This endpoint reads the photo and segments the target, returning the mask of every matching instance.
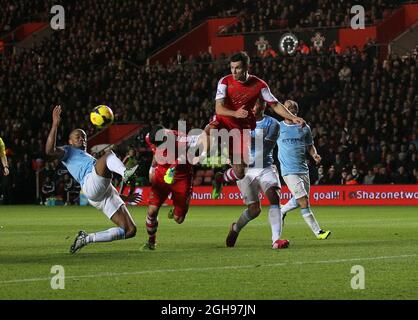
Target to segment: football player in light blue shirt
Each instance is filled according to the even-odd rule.
[[[309,200],[310,181],[309,180],[309,171],[307,163],[306,152],[310,154],[318,165],[321,160],[313,143],[311,131],[309,126],[302,127],[299,125],[295,125],[289,121],[285,120],[280,122],[280,133],[277,142],[279,151],[278,154],[282,176],[293,196],[291,200],[286,203],[282,208],[283,219],[287,212],[300,206],[302,216],[318,240],[327,239],[331,232],[322,230],[319,226],[310,207]],[[292,114],[297,115],[299,110],[298,105],[295,101],[287,100],[284,104]]]
[[[61,147],[56,147],[56,139],[58,127],[61,119],[61,106],[56,106],[53,111],[52,116],[52,126],[47,141],[45,150],[47,155],[52,158],[61,160],[71,174],[81,186],[90,203],[95,207],[102,210],[118,227],[113,228],[100,232],[88,234],[84,231],[80,231],[70,249],[70,253],[74,253],[89,243],[98,242],[106,242],[134,237],[136,233],[136,227],[132,218],[123,201],[111,183],[112,172],[118,173],[126,180],[134,174],[137,167],[127,170],[118,157],[111,151],[107,151],[102,157],[97,160],[86,152],[87,140],[86,133],[81,129],[76,129],[71,132],[69,136],[69,145]]]
[[[284,239],[280,239],[282,228],[282,218],[280,208],[280,182],[277,170],[273,163],[273,150],[276,144],[279,132],[279,122],[275,119],[269,116],[264,116],[265,102],[258,100],[254,108],[254,113],[257,121],[255,130],[252,130],[251,135],[252,139],[251,144],[251,151],[250,164],[243,179],[236,182],[242,194],[247,207],[236,222],[231,225],[229,233],[226,240],[226,245],[232,248],[235,244],[239,233],[245,226],[248,222],[258,217],[261,212],[261,205],[258,192],[262,191],[270,202],[269,217],[272,233],[272,249],[278,249],[285,248],[289,245],[289,241]]]

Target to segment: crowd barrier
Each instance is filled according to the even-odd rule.
[[[336,206],[377,205],[388,206],[392,205],[399,206],[411,206],[418,205],[418,185],[328,185],[322,186],[311,186],[310,199],[311,206]],[[243,205],[243,198],[237,186],[225,186],[219,199],[215,200],[211,198],[212,187],[208,186],[194,187],[190,203],[191,206],[242,205]],[[136,187],[135,192],[140,194],[140,201],[136,204],[141,206],[147,205],[147,201],[150,191],[150,187]],[[286,186],[283,186],[281,191],[282,203],[286,202],[291,198],[291,194]],[[263,194],[259,194],[262,205],[269,205],[268,201]],[[165,204],[171,206],[172,200],[168,199]],[[124,195],[130,191],[126,188],[124,188]]]

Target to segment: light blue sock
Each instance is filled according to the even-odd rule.
[[[234,226],[234,231],[239,232],[240,232],[242,228],[244,228],[247,223],[253,219],[250,215],[248,211],[248,209],[245,209]]]
[[[119,227],[115,227],[107,230],[95,233],[89,234],[87,238],[87,242],[89,243],[94,242],[109,242],[111,241],[125,239],[125,230]]]
[[[310,208],[310,207],[306,208],[302,208],[301,211],[302,216],[314,234],[317,235],[321,229],[313,214],[313,213]]]
[[[308,208],[301,208],[301,212],[302,216],[307,215],[311,213],[309,206]]]

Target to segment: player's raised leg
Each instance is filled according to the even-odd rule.
[[[242,132],[242,131],[235,129],[231,129],[232,134],[229,143],[229,157],[232,163],[230,168],[223,172],[219,172],[215,175],[213,183],[212,199],[218,199],[221,193],[222,188],[224,183],[233,182],[240,180],[244,178],[246,173],[246,169],[249,165],[250,157],[251,137],[250,133],[246,131]]]
[[[98,175],[107,178],[112,178],[111,172],[115,172],[123,177],[123,181],[127,182],[132,176],[138,168],[138,164],[130,169],[127,169],[121,160],[117,157],[113,151],[107,151],[102,157],[98,159],[95,166],[96,172]]]
[[[173,211],[173,217],[175,221],[179,224],[183,223],[187,214],[189,209],[189,205],[192,192],[192,179],[188,178],[182,179],[177,181],[175,185],[171,186],[172,196],[174,208]]]
[[[214,179],[213,184],[212,199],[218,199],[221,193],[222,189],[222,188],[225,183],[234,182],[241,179],[245,177],[245,172],[246,164],[233,164],[232,167],[223,172],[220,172],[216,173]]]
[[[229,156],[232,162],[231,167],[223,172],[219,172],[215,175],[213,183],[212,199],[218,199],[221,193],[222,188],[225,183],[234,182],[242,179],[245,177],[246,169],[248,166],[251,142],[251,138],[249,134],[240,132],[238,137],[236,133],[237,139],[231,139],[233,143],[232,146],[230,143]]]

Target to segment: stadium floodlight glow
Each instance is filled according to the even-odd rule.
[[[281,38],[279,44],[280,51],[285,54],[287,54],[291,55],[295,53],[297,49],[299,42],[296,36],[292,33],[285,33]]]

